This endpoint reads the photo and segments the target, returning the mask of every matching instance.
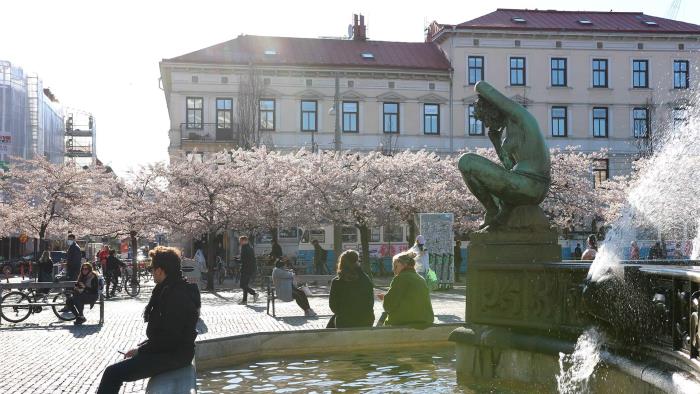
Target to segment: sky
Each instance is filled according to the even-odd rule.
[[[445,0],[435,3],[412,1],[303,1],[246,1],[112,0],[0,0],[0,60],[7,60],[29,72],[36,72],[63,105],[88,111],[94,114],[97,124],[97,156],[121,174],[138,165],[167,160],[169,120],[163,91],[159,87],[159,61],[233,39],[242,34],[299,37],[344,36],[353,13],[364,13],[369,40],[423,41],[423,28],[433,20],[449,24],[464,22],[500,8],[582,10],[573,2],[543,0],[474,2]],[[585,11],[639,11],[659,17],[666,17],[673,0],[587,0]],[[700,2],[684,0],[676,19],[700,25]]]

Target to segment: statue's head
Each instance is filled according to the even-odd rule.
[[[484,126],[491,130],[501,130],[505,128],[507,116],[485,98],[483,96],[479,95],[475,104],[474,115],[475,117],[483,122]]]

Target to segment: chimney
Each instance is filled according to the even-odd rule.
[[[358,22],[358,15],[353,13],[353,40],[362,41],[366,41],[367,37],[366,36],[366,27],[364,21],[364,16],[360,14]]]

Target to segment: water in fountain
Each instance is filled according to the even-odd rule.
[[[593,374],[598,363],[600,361],[601,349],[605,339],[603,334],[596,328],[589,328],[578,338],[574,352],[570,354],[559,353],[559,361],[560,373],[556,376],[558,391],[562,394],[573,394],[586,393],[590,392],[589,385],[590,378]]]

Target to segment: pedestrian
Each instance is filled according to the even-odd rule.
[[[282,301],[288,302],[294,300],[303,311],[307,317],[312,317],[317,315],[310,306],[308,299],[305,293],[294,285],[294,273],[291,271],[284,268],[285,262],[278,258],[275,263],[275,267],[272,272],[272,279],[275,287],[276,297]]]
[[[630,246],[630,260],[639,260],[640,258],[640,250],[636,241],[632,240]]]
[[[416,273],[425,279],[427,278],[427,274],[430,269],[429,260],[429,255],[427,250],[425,247],[425,237],[419,234],[416,238],[414,246],[408,250],[415,254],[415,269]]]
[[[460,281],[459,276],[461,268],[462,260],[461,246],[461,242],[458,238],[455,242],[454,251],[454,261],[455,279],[458,283]]]
[[[386,316],[385,325],[409,325],[419,327],[425,327],[430,325],[435,321],[427,283],[416,272],[416,255],[411,250],[395,255],[392,261],[394,276],[387,294],[378,294],[378,298],[383,301],[383,306]]]
[[[582,253],[581,260],[594,260],[596,256],[597,252],[597,239],[595,235],[591,233],[587,239],[587,249]]]
[[[580,260],[582,255],[582,251],[580,243],[577,243],[573,253],[573,258],[576,260]]]
[[[199,295],[197,288],[189,285],[182,276],[180,255],[178,249],[159,246],[149,252],[154,280],[156,284],[143,314],[144,320],[147,324],[146,332],[147,340],[124,354],[124,360],[106,368],[97,391],[98,394],[109,394],[118,393],[123,382],[139,380],[189,365],[194,355],[194,344],[197,333],[196,324],[198,319]]]
[[[67,301],[67,306],[73,313],[77,317],[73,324],[78,325],[83,324],[86,320],[83,314],[85,304],[93,304],[97,301],[98,295],[98,288],[99,284],[98,273],[94,271],[91,263],[87,262],[81,265],[80,272],[74,287],[72,296]]]
[[[281,247],[276,238],[272,240],[270,256],[271,262],[275,263],[277,259],[282,259],[283,255],[283,252]]]
[[[97,260],[103,273],[106,273],[106,269],[107,261],[109,254],[109,246],[105,244],[97,254],[96,253]]]
[[[359,253],[354,250],[347,250],[340,255],[337,266],[337,275],[331,282],[329,302],[330,309],[334,314],[329,321],[327,328],[371,327],[374,322],[374,313],[373,308],[374,304],[373,285],[371,280],[362,270],[359,263]]]
[[[121,276],[121,270],[126,267],[126,264],[124,263],[118,258],[116,256],[115,250],[111,249],[108,252],[108,256],[106,264],[105,272],[106,280],[106,298],[108,299],[115,296],[116,288],[118,284],[119,277]],[[110,283],[112,285],[112,289],[110,293]]]
[[[327,264],[327,251],[320,246],[319,241],[315,239],[311,241],[314,248],[314,254],[313,259],[314,271],[316,275],[329,275]]]
[[[75,240],[75,235],[71,233],[67,238],[67,242],[68,248],[66,252],[66,259],[67,263],[66,272],[67,275],[66,280],[69,281],[76,281],[79,274],[81,266],[82,252]]]
[[[243,291],[242,300],[238,303],[241,305],[247,305],[247,297],[249,293],[253,296],[253,302],[257,302],[258,298],[258,293],[253,290],[249,285],[253,280],[257,270],[255,256],[253,248],[250,246],[248,237],[244,235],[239,237],[239,244],[241,248],[240,258],[241,262],[241,270],[240,287]]]
[[[38,282],[53,282],[53,262],[50,256],[49,251],[45,250],[42,254],[39,260],[38,265],[38,276],[37,278]],[[48,294],[50,290],[48,287],[43,289],[39,289],[38,293],[44,294]]]
[[[197,249],[194,256],[195,263],[200,273],[200,284],[206,284],[208,280],[208,269],[205,256],[202,247],[201,243],[197,243]]]
[[[674,259],[679,260],[684,259],[683,251],[682,250],[681,245],[678,241],[675,245],[673,256]]]
[[[661,250],[661,245],[659,241],[657,241],[649,250],[648,254],[647,259],[650,260],[660,259],[662,251]]]

